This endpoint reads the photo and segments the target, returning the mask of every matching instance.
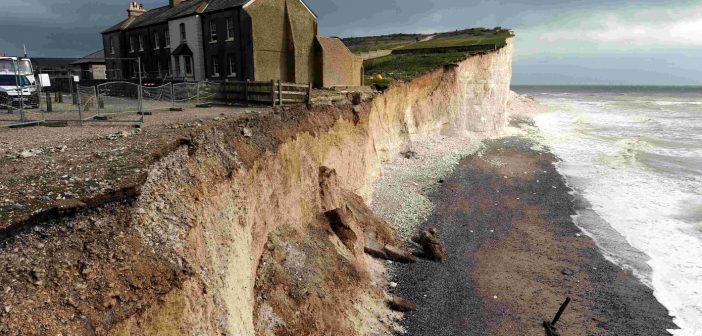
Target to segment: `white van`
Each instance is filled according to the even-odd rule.
[[[18,107],[24,102],[24,107],[31,108],[37,108],[39,104],[39,99],[35,76],[34,76],[31,62],[28,58],[19,59],[15,57],[0,57],[0,107],[5,108],[9,106]]]

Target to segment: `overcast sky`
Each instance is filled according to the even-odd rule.
[[[702,84],[702,1],[670,1],[556,0],[481,1],[463,0],[307,0],[308,5],[319,15],[321,34],[345,37],[383,34],[399,32],[435,32],[471,27],[512,27],[518,33],[514,69],[514,83],[545,84]],[[32,56],[65,57],[79,57],[101,48],[99,32],[126,17],[127,0],[0,0],[0,52],[19,54],[24,43]],[[168,0],[142,0],[147,9],[165,4]]]

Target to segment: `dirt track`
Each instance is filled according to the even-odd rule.
[[[422,261],[413,265],[398,267],[398,293],[417,302],[420,309],[407,315],[405,325],[410,335],[545,335],[541,322],[551,319],[564,299],[569,295],[573,300],[558,325],[563,335],[667,335],[666,329],[674,328],[666,309],[655,300],[650,289],[602,257],[593,242],[572,223],[573,197],[552,164],[556,159],[550,154],[533,151],[521,140],[512,139],[492,143],[482,157],[476,155],[463,160],[454,172],[431,197],[435,210],[425,227],[437,226],[449,252],[449,260],[443,264]]]

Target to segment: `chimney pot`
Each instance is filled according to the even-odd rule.
[[[139,16],[145,13],[146,11],[144,8],[143,4],[139,4],[138,2],[130,2],[127,10],[128,14],[128,18],[134,18]]]

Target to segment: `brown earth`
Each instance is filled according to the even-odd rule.
[[[55,216],[57,208],[68,201],[79,201],[88,205],[98,205],[113,200],[126,199],[133,195],[133,190],[145,181],[148,167],[170,152],[204,128],[250,115],[253,110],[257,113],[270,113],[268,108],[210,108],[206,109],[190,109],[180,112],[158,112],[146,117],[145,122],[139,129],[128,124],[90,123],[85,126],[73,125],[66,127],[35,127],[16,129],[0,128],[0,237],[12,226],[30,225]]]

